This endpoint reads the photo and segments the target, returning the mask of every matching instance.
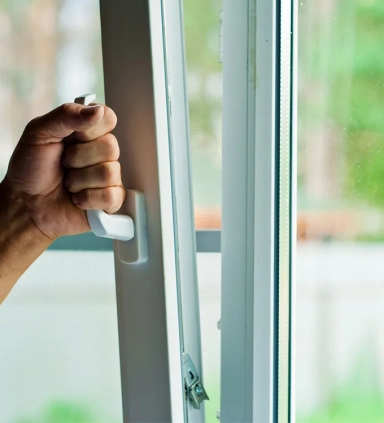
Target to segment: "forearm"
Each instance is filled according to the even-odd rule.
[[[42,233],[34,224],[30,218],[26,207],[22,200],[12,195],[11,191],[4,181],[0,185],[0,304],[1,304],[19,278],[28,268],[46,249],[52,241]]]

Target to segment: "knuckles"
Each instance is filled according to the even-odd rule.
[[[69,192],[74,192],[76,188],[76,183],[77,181],[76,174],[74,171],[70,171],[67,175],[65,179],[65,185]]]
[[[110,128],[110,132],[111,131],[116,127],[117,123],[117,117],[115,113],[112,109],[107,106],[104,106],[104,115],[103,120],[104,120],[107,127]]]
[[[117,139],[113,134],[109,133],[92,142],[75,144],[67,146],[63,159],[63,163],[66,167],[73,168],[79,168],[97,164],[97,162],[101,163],[106,162],[112,162],[117,161],[120,155],[120,151]]]
[[[24,134],[33,135],[36,133],[41,125],[41,117],[35,117],[29,121],[25,127]]]
[[[112,186],[116,186],[121,184],[121,167],[119,162],[115,161],[113,162],[107,162],[98,164],[98,165],[83,169],[74,169],[69,171],[65,180],[65,185],[69,192],[75,192],[80,189],[95,188],[101,187]]]
[[[65,103],[58,107],[60,115],[61,114],[74,114],[74,104],[72,103]]]
[[[79,145],[70,145],[65,148],[65,152],[62,161],[65,166],[65,167],[72,168],[76,168],[80,166],[81,166],[82,153],[81,149]]]
[[[102,202],[104,206],[103,208],[109,208],[115,205],[115,204],[117,200],[116,190],[111,187],[110,187],[102,190]]]
[[[88,209],[100,209],[109,210],[111,209],[116,210],[120,208],[123,200],[121,193],[121,187],[108,187],[101,189],[93,190],[91,189],[85,190],[80,193],[82,206]]]
[[[112,162],[107,162],[102,164],[101,167],[101,176],[104,181],[113,183],[121,177],[121,172],[120,163],[116,161]]]
[[[102,138],[102,142],[104,145],[104,153],[106,157],[106,160],[114,161],[118,160],[118,159],[120,155],[120,150],[117,139],[114,135],[109,133],[103,137]]]
[[[102,209],[109,213],[114,213],[118,211],[121,207],[123,203],[125,197],[125,193],[123,194],[124,191],[122,186],[118,187],[112,187],[106,188],[102,190]]]

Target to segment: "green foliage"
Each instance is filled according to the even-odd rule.
[[[342,385],[336,388],[331,394],[328,403],[322,408],[306,416],[299,416],[296,423],[382,423],[384,420],[384,398],[380,391],[380,383],[378,379],[377,368],[378,364],[372,351],[372,343],[367,343],[367,348],[358,357],[353,367],[351,372]]]
[[[299,103],[299,125],[308,125],[312,127],[331,126],[339,139],[343,138],[340,144],[341,154],[337,159],[345,174],[343,190],[347,199],[384,209],[384,56],[383,52],[384,32],[383,20],[384,14],[384,3],[379,0],[333,0],[332,4],[333,10],[326,18],[319,18],[317,22],[307,22],[311,16],[306,11],[313,6],[313,0],[306,0],[301,8],[299,42],[300,46],[299,65],[301,82],[303,89]],[[313,88],[327,91],[319,96],[311,96],[306,92]]]
[[[57,402],[48,407],[41,415],[35,418],[25,418],[18,420],[14,423],[95,423],[95,418],[89,410],[82,406],[74,403]]]
[[[221,0],[184,0],[184,22],[186,49],[187,53],[188,69],[203,72],[220,70],[221,66],[218,60],[219,54],[219,40],[217,36],[219,32],[219,13],[221,6]]]
[[[22,13],[23,9],[30,3],[30,0],[0,0],[0,10],[4,10],[8,13],[11,12]]]
[[[219,55],[220,25],[220,11],[222,7],[222,0],[184,0],[184,21],[187,68],[187,79],[189,91],[189,109],[192,168],[195,204],[209,206],[218,206],[221,202],[221,170],[219,153],[221,145],[221,139],[220,135],[222,106],[220,77],[222,72],[222,66]]]
[[[216,142],[214,134],[215,121],[215,117],[221,113],[221,99],[213,98],[208,92],[207,87],[210,83],[209,78],[213,75],[221,73],[222,66],[219,60],[219,33],[221,0],[184,0],[184,22],[187,66],[189,75],[193,77],[193,81],[198,86],[194,89],[198,92],[189,98],[190,117],[192,136],[198,135],[202,136],[208,144]]]
[[[378,398],[372,398],[366,400],[357,402],[350,400],[343,400],[333,403],[326,409],[321,411],[321,410],[307,417],[302,417],[297,419],[297,423],[375,423],[380,423],[383,421],[384,411],[384,404],[382,399]]]
[[[382,48],[384,38],[384,30],[380,16],[384,17],[384,9],[383,4],[376,1],[367,6],[363,3],[357,8],[356,17],[356,43],[352,74],[350,117],[347,127],[346,158],[348,169],[346,192],[351,196],[360,198],[372,205],[384,208],[384,190],[383,186],[384,176],[384,59]]]

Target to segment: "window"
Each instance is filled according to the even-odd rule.
[[[235,3],[228,0],[224,2],[223,184],[222,267],[221,421],[226,422],[287,422],[291,420],[291,329],[292,255],[294,251],[294,233],[292,222],[294,208],[291,160],[295,154],[292,64],[292,5],[288,2],[257,2],[239,1]]]
[[[129,266],[118,257],[120,244],[88,235],[59,241],[28,271],[0,312],[0,375],[1,420],[12,423],[21,419],[59,421],[63,415],[74,415],[73,420],[93,421],[95,415],[112,422],[122,421],[121,407],[131,420],[215,421],[219,415],[222,422],[278,421],[319,422],[376,422],[384,416],[382,351],[383,299],[381,262],[384,227],[382,186],[383,96],[382,22],[384,8],[378,0],[304,0],[297,2],[238,0],[101,1],[104,55],[102,60],[99,6],[95,0],[0,2],[1,65],[0,72],[2,153],[0,157],[0,175],[4,175],[8,160],[26,120],[86,91],[93,91],[104,102],[103,65],[105,70],[106,102],[118,111],[124,177],[128,187],[141,190],[146,195],[150,260],[143,266]],[[185,394],[182,353],[189,353],[210,399],[199,412]],[[117,306],[115,299],[113,265],[117,276]],[[297,273],[296,304],[291,292]],[[119,374],[118,341],[123,375]],[[292,368],[293,347],[298,360]],[[21,358],[19,345],[28,345]],[[296,327],[292,322],[296,309]]]
[[[219,54],[222,49],[222,0],[184,0],[184,21],[186,56],[186,75],[188,89],[192,178],[194,200],[195,224],[197,231],[197,260],[200,307],[202,355],[204,378],[204,384],[211,399],[205,403],[206,423],[215,423],[220,409],[220,338],[221,296],[221,256],[220,252],[221,230],[221,200],[222,186],[221,181],[222,141],[222,59]]]
[[[383,56],[380,51],[384,32],[381,23],[384,12],[382,1],[339,1],[320,2],[303,0],[299,4],[298,97],[298,225],[297,276],[297,348],[296,385],[298,422],[374,422],[384,418],[382,371],[383,306],[384,302],[382,266],[383,238],[383,113]]]
[[[221,229],[221,190],[222,118],[222,24],[221,20],[222,0],[196,1],[184,0],[184,19],[186,54],[187,76],[190,121],[191,141],[192,176],[194,184],[195,218],[197,229]]]
[[[58,304],[67,296],[55,296],[54,313],[84,310],[84,304],[67,280],[76,281],[85,275],[84,291],[91,289],[94,297],[99,286],[104,308],[90,304],[100,314],[92,322],[92,341],[99,342],[89,355],[80,356],[79,362],[97,366],[104,350],[111,380],[73,393],[80,402],[77,420],[98,418],[122,421],[122,416],[115,410],[122,405],[124,420],[139,422],[215,422],[218,416],[223,423],[259,421],[289,422],[291,411],[291,309],[292,255],[294,251],[293,208],[294,107],[292,96],[292,7],[291,3],[218,0],[148,0],[100,0],[101,31],[88,32],[83,15],[92,6],[94,13],[86,17],[96,24],[99,17],[97,4],[64,0],[55,10],[64,29],[57,41],[70,40],[58,49],[56,95],[51,104],[61,102],[63,93],[68,94],[67,102],[85,91],[96,91],[101,102],[104,92],[98,84],[104,78],[106,103],[116,111],[120,121],[115,132],[120,143],[123,180],[127,188],[141,191],[145,197],[149,260],[134,265],[123,258],[127,243],[95,239],[92,234],[58,241],[29,272],[28,278],[39,278],[43,268],[68,266],[68,276],[62,275],[68,286],[68,310]],[[57,412],[44,405],[56,392],[52,390],[38,399],[25,400],[26,411],[16,410],[11,418],[53,419],[39,414]],[[117,382],[122,388],[122,401],[109,386]],[[117,341],[120,349],[121,379],[118,375]],[[82,409],[89,399],[97,399],[91,409]],[[67,66],[70,57],[76,62],[77,71]],[[17,307],[17,290],[8,308]],[[65,317],[67,328],[79,321]],[[67,334],[63,325],[54,336]],[[67,354],[72,361],[78,357],[73,350]],[[85,324],[74,329],[89,333]],[[114,278],[116,282],[117,305],[114,301]],[[69,363],[69,376],[77,367]],[[82,355],[90,350],[81,344]],[[46,271],[47,283],[54,276]],[[20,282],[20,295],[27,284]],[[101,69],[101,39],[104,74]],[[118,317],[118,328],[113,317],[116,310]],[[205,389],[210,397],[210,402],[205,401]],[[96,378],[101,374],[96,370],[91,374]],[[35,0],[40,12],[42,3]]]

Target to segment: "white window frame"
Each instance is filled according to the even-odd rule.
[[[224,0],[224,99],[223,122],[223,172],[222,291],[221,422],[290,422],[294,412],[290,383],[292,377],[291,324],[294,239],[294,201],[295,125],[292,98],[292,3],[282,1]],[[195,240],[189,166],[188,123],[181,3],[177,0],[101,0],[101,10],[106,93],[106,102],[118,113],[119,122],[116,134],[120,142],[124,181],[128,187],[144,191],[147,205],[149,261],[146,265],[122,266],[116,257],[117,291],[122,378],[124,421],[145,422],[204,422],[204,411],[193,410],[184,393],[182,353],[189,352],[201,376],[200,337],[196,275]],[[221,234],[215,231],[201,235],[200,248],[206,251],[217,251]],[[148,316],[147,310],[155,310],[154,316]]]
[[[114,109],[119,119],[115,133],[120,143],[123,181],[127,187],[141,190],[145,194],[149,259],[145,264],[128,265],[119,261],[119,251],[124,245],[115,241],[115,260],[124,422],[183,422],[202,423],[204,419],[204,405],[199,409],[194,409],[185,394],[183,374],[183,353],[189,353],[198,374],[202,377],[196,261],[196,250],[189,162],[188,113],[184,71],[184,55],[181,19],[182,11],[178,0],[170,0],[163,4],[163,0],[101,0],[101,15],[106,103]],[[167,37],[167,31],[177,33],[176,37]]]
[[[274,422],[291,422],[293,408],[291,392],[292,381],[291,348],[292,253],[295,239],[293,204],[294,184],[291,159],[295,154],[295,138],[293,130],[291,41],[292,31],[292,3],[282,1],[224,0],[224,98],[223,121],[223,192],[222,247],[222,300],[221,401],[220,420],[225,423]]]

